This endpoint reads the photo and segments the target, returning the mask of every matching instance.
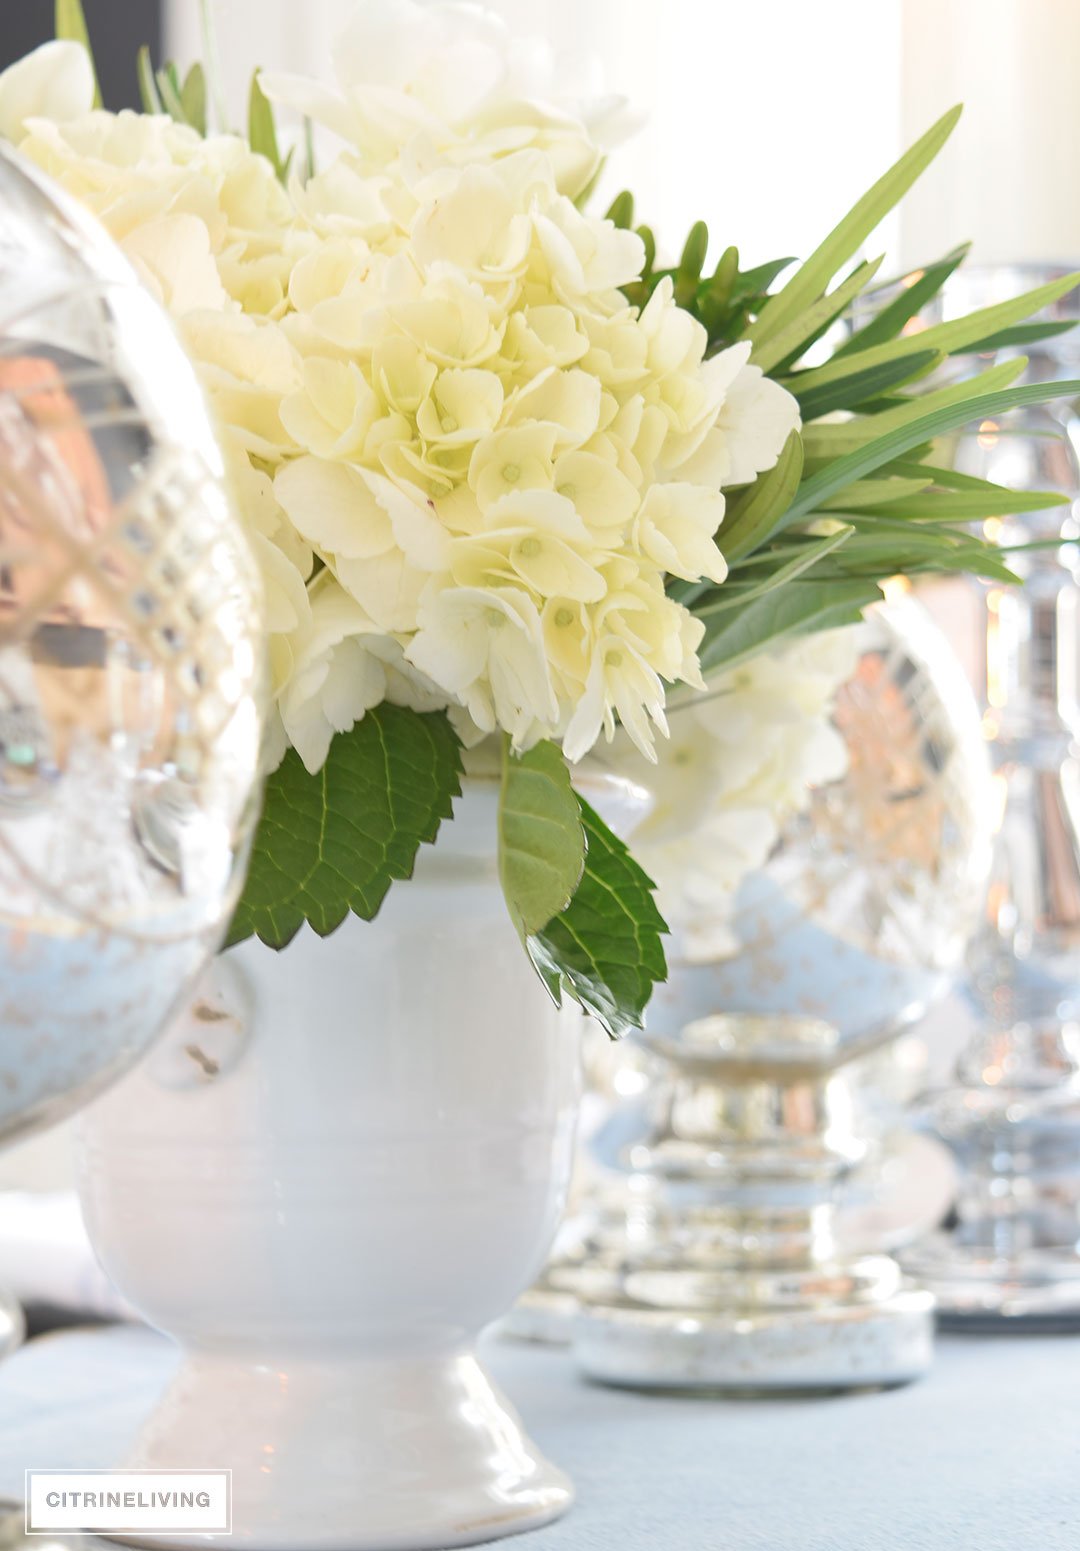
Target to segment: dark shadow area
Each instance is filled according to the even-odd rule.
[[[83,0],[105,105],[111,109],[139,106],[135,61],[139,46],[148,43],[155,63],[161,63],[163,0]],[[51,0],[4,0],[0,5],[0,70],[53,35],[54,7]]]

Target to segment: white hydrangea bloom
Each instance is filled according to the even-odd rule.
[[[60,123],[80,117],[90,111],[94,98],[93,70],[86,50],[76,42],[56,40],[44,44],[0,73],[0,137],[13,141],[21,140],[31,120],[42,119]]]
[[[706,359],[707,335],[662,282],[640,315],[621,289],[640,275],[645,255],[639,237],[582,212],[573,201],[599,162],[603,113],[568,105],[567,84],[544,45],[514,40],[496,18],[471,6],[373,0],[359,10],[338,59],[339,90],[272,79],[266,89],[339,129],[348,144],[314,179],[283,189],[268,162],[235,136],[202,137],[165,117],[84,111],[68,52],[42,61],[0,90],[0,106],[25,151],[101,218],[178,323],[226,436],[237,491],[266,580],[279,731],[315,769],[334,736],[383,699],[450,711],[465,742],[501,728],[519,750],[550,736],[575,760],[620,726],[646,758],[665,723],[667,685],[702,686],[697,654],[704,626],[665,592],[668,577],[723,583],[724,490],[773,465],[799,414],[794,399],[750,365],[744,343]]]
[[[664,729],[665,683],[701,684],[696,655],[702,627],[664,593],[666,575],[722,582],[727,569],[716,540],[725,508],[719,482],[695,483],[682,473],[751,369],[743,345],[707,361],[705,329],[676,307],[670,286],[662,284],[640,317],[619,288],[641,270],[639,238],[580,212],[561,192],[547,160],[531,148],[491,163],[417,178],[388,235],[381,211],[298,261],[289,286],[293,310],[282,325],[302,363],[301,386],[284,403],[281,418],[304,455],[286,460],[277,478],[278,499],[343,587],[381,627],[407,639],[406,656],[485,732],[501,726],[520,747],[555,736],[575,760],[621,723],[645,754],[652,754],[652,728]],[[753,415],[732,415],[721,433],[732,465],[775,457],[798,416],[793,399],[783,394],[787,411],[760,434]]]
[[[643,768],[640,755],[621,739],[614,753],[620,769],[642,783],[652,795],[651,808],[631,837],[635,855],[658,886],[660,907],[676,936],[680,955],[704,963],[732,950],[730,923],[740,882],[767,860],[787,820],[807,807],[814,787],[841,778],[847,769],[847,746],[830,720],[837,693],[857,663],[857,631],[842,629],[798,640],[791,645],[766,652],[711,683],[709,696],[682,705],[670,715],[671,736],[654,768]]]
[[[325,761],[334,732],[348,730],[369,709],[385,700],[424,712],[444,705],[444,697],[405,661],[401,645],[383,632],[325,570],[311,587],[309,614],[302,629],[295,632],[292,668],[277,704],[284,733],[311,773],[316,773]]]
[[[575,198],[592,181],[604,153],[623,137],[632,124],[621,99],[589,97],[588,83],[575,81],[576,61],[558,57],[544,39],[514,37],[498,15],[477,5],[454,3],[421,4],[416,0],[365,0],[356,10],[335,51],[336,90],[320,83],[282,73],[263,73],[263,89],[272,100],[293,108],[334,131],[355,148],[359,169],[376,173],[399,159],[416,168],[489,162],[532,146],[546,154],[561,190]]]

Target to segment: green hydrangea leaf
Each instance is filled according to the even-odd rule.
[[[655,983],[666,979],[667,969],[662,939],[667,928],[654,900],[654,886],[632,855],[579,794],[577,800],[586,844],[585,867],[569,906],[524,940],[530,958],[557,1005],[569,994],[615,1038],[643,1026],[644,1013]]]
[[[246,883],[228,938],[229,946],[254,934],[270,947],[284,948],[306,920],[319,935],[329,935],[351,911],[367,921],[376,915],[392,881],[411,877],[420,844],[435,841],[441,821],[452,816],[452,799],[460,793],[461,747],[445,713],[422,714],[385,703],[370,711],[349,732],[336,735],[322,770],[312,777],[292,749],[268,781]]]
[[[499,812],[499,869],[504,895],[513,921],[524,941],[568,907],[580,882],[585,864],[585,837],[578,798],[572,786],[566,762],[557,744],[544,740],[525,754],[513,755],[505,738]]]

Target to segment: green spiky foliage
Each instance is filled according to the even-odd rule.
[[[719,542],[732,570],[723,586],[673,581],[670,590],[707,624],[701,659],[706,672],[730,666],[774,641],[858,618],[888,576],[962,571],[1011,582],[1007,552],[975,535],[970,525],[986,518],[1062,504],[1060,493],[1016,492],[956,474],[935,462],[934,441],[984,417],[1080,392],[1080,382],[1016,386],[1027,362],[1019,355],[972,372],[969,358],[1037,342],[1071,326],[1037,317],[1080,282],[1075,274],[963,317],[926,325],[920,317],[967,255],[964,247],[888,286],[875,282],[881,260],[855,261],[863,244],[943,147],[960,114],[957,107],[942,117],[864,196],[803,264],[777,285],[793,262],[786,258],[743,271],[735,247],[726,248],[711,271],[706,267],[709,239],[704,222],[694,225],[676,265],[658,268],[653,233],[639,226],[647,260],[644,275],[626,294],[643,306],[663,279],[670,279],[676,298],[706,329],[710,354],[743,340],[751,345],[750,360],[798,398],[803,424],[774,468],[729,497]],[[633,226],[633,199],[623,193],[607,212],[616,225]]]

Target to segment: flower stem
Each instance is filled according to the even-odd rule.
[[[228,115],[221,72],[214,18],[214,0],[201,0],[201,18],[203,45],[203,60],[218,133],[228,133]]]

